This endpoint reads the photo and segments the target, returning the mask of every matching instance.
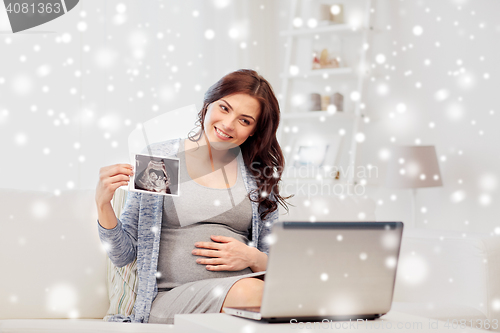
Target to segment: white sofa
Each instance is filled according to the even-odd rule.
[[[106,276],[106,255],[101,246],[97,232],[94,190],[63,191],[59,196],[44,192],[0,189],[0,266],[2,270],[0,277],[0,332],[115,332],[146,332],[175,331],[175,325],[115,323],[103,322],[109,304],[107,295]],[[463,234],[447,231],[415,230],[405,229],[395,289],[393,310],[444,320],[459,319],[489,321],[500,319],[500,237],[486,234]],[[315,211],[313,219],[346,221],[351,220],[375,220],[376,205],[370,198],[350,197],[323,197],[305,198],[295,197],[290,200],[297,207],[291,207],[290,214],[282,216],[282,220],[309,220]]]

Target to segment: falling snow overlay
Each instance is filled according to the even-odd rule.
[[[206,90],[224,75],[239,68],[257,69],[271,84],[282,106],[283,75],[290,77],[289,108],[281,108],[282,134],[280,143],[288,166],[295,164],[297,145],[311,146],[327,137],[335,142],[328,148],[339,151],[340,178],[357,170],[357,186],[363,193],[336,193],[334,186],[324,195],[308,187],[336,174],[333,162],[311,175],[300,177],[291,189],[298,190],[290,216],[315,223],[327,220],[384,221],[410,221],[414,215],[419,231],[428,232],[428,239],[411,238],[402,249],[401,257],[387,256],[378,263],[390,271],[397,266],[399,287],[395,295],[409,295],[420,301],[428,311],[438,311],[439,303],[427,300],[440,291],[456,303],[469,302],[482,313],[500,314],[500,295],[496,294],[485,300],[469,285],[480,284],[487,275],[483,269],[495,270],[484,254],[484,242],[479,233],[500,241],[500,104],[497,97],[500,84],[500,22],[500,1],[484,0],[398,1],[373,0],[370,10],[371,26],[364,41],[362,0],[344,1],[346,28],[338,35],[323,33],[305,34],[296,38],[330,46],[340,65],[350,71],[313,73],[310,64],[314,49],[296,52],[285,69],[288,38],[279,33],[290,28],[305,31],[324,28],[313,7],[326,1],[309,0],[310,6],[290,19],[290,1],[213,0],[129,1],[82,1],[66,15],[25,32],[12,34],[4,3],[0,4],[0,143],[3,158],[0,167],[0,243],[8,247],[0,258],[5,267],[30,261],[30,252],[40,255],[33,265],[25,265],[17,273],[3,277],[7,282],[27,286],[0,290],[0,306],[11,311],[33,304],[29,292],[37,301],[38,317],[83,318],[92,298],[107,299],[105,280],[97,275],[106,263],[88,260],[113,250],[109,243],[99,243],[96,227],[95,190],[101,167],[119,163],[129,163],[129,135],[153,118],[193,103],[200,111]],[[442,186],[417,189],[413,214],[411,190],[386,188],[387,164],[393,160],[394,146],[435,146],[440,175],[423,173],[401,160],[401,174],[414,174],[420,181],[442,181]],[[311,100],[310,94],[330,95],[342,93],[345,109],[330,103],[321,114],[310,112],[306,118],[299,118],[296,111],[304,110]],[[342,269],[336,276],[322,271],[316,275],[319,284],[353,277],[352,273]],[[167,140],[182,127],[174,121],[161,129],[158,140]],[[381,238],[381,248],[392,250],[398,240],[389,234]],[[361,249],[355,259],[370,265],[375,254]],[[340,233],[332,240],[339,246],[351,244],[345,233]],[[185,136],[195,127],[195,119],[182,119]],[[351,124],[355,104],[362,116],[356,127]],[[271,234],[258,241],[270,246],[278,240]],[[86,294],[78,287],[82,280],[93,282]],[[33,282],[34,272],[56,271],[57,275],[42,274]],[[364,74],[363,86],[356,85],[357,74]],[[347,169],[351,156],[359,169]],[[157,235],[161,229],[152,225],[150,234]],[[241,332],[257,331],[250,323]],[[463,272],[457,258],[468,268]],[[451,264],[438,266],[437,259]],[[331,8],[332,14],[339,13],[340,8]],[[222,203],[213,197],[214,207]],[[365,54],[365,64],[357,62]],[[261,198],[271,194],[262,190]],[[353,153],[351,139],[357,147]],[[223,291],[214,289],[216,297]]]

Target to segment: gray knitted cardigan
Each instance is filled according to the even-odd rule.
[[[146,323],[148,322],[152,303],[158,293],[156,277],[159,252],[163,204],[163,196],[147,193],[129,192],[125,206],[116,227],[112,229],[105,229],[98,223],[98,230],[101,243],[106,244],[105,249],[112,262],[118,267],[122,267],[130,263],[137,257],[138,290],[132,315],[126,316],[119,314],[110,317],[107,321]],[[258,203],[252,201],[252,238],[248,245],[256,248],[268,255],[269,245],[264,238],[271,233],[272,224],[278,220],[278,209],[268,215],[264,221],[260,217]],[[176,157],[181,139],[176,139],[153,144],[148,147],[151,155],[157,156]],[[243,180],[248,193],[257,188],[256,181],[243,162],[240,166]],[[254,192],[250,194],[253,200],[258,200],[258,194]],[[276,201],[271,193],[270,199]]]

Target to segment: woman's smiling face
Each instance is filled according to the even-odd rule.
[[[226,96],[210,104],[207,109],[204,124],[204,129],[209,141],[214,148],[219,149],[230,149],[239,146],[245,142],[247,138],[255,133],[258,119],[261,112],[259,102],[254,98],[246,94],[238,93]]]

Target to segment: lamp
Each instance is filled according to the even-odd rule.
[[[388,163],[385,185],[390,188],[408,188],[412,189],[412,226],[415,227],[416,201],[416,192],[417,188],[443,186],[442,182],[436,152],[434,146],[398,146],[393,147],[391,157]]]

